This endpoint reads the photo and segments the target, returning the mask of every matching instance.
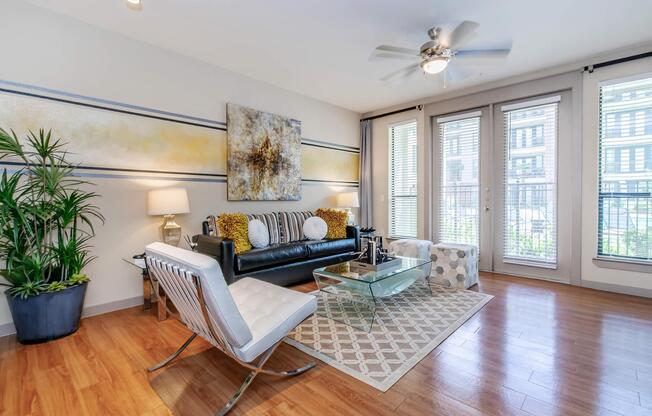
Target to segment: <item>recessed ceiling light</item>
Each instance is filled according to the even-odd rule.
[[[138,11],[142,10],[142,0],[126,0],[126,4],[129,9],[133,10]]]

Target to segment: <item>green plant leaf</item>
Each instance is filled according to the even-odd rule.
[[[61,290],[71,284],[79,284],[89,280],[81,271],[96,257],[90,255],[91,241],[95,232],[94,228],[97,223],[103,223],[104,219],[98,207],[92,202],[100,195],[85,190],[94,184],[74,176],[75,165],[68,163],[64,141],[53,137],[51,130],[30,131],[25,137],[23,146],[13,130],[9,133],[0,127],[0,159],[20,160],[25,166],[10,174],[4,168],[0,181],[0,260],[4,261],[5,267],[0,273],[12,286],[9,291],[12,295],[24,297],[33,296],[45,291]]]

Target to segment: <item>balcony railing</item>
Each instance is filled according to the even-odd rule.
[[[478,201],[478,195],[479,189],[478,185],[449,185],[440,187],[440,202],[441,206],[440,217],[440,241],[445,242],[463,244],[468,244],[478,246],[479,242],[478,235],[479,219],[478,210],[479,206]]]
[[[648,260],[652,260],[652,198],[650,192],[600,192],[599,197],[599,233],[598,254],[602,256],[612,256]]]
[[[549,263],[556,263],[556,188],[555,183],[548,183],[526,184],[507,184],[505,189],[504,244],[504,256],[508,258],[529,261]]]

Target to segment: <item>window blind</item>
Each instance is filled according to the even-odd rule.
[[[507,106],[502,108],[504,115],[504,164],[503,168],[504,180],[504,242],[503,261],[536,265],[547,267],[555,266],[557,262],[557,199],[556,150],[558,129],[558,99],[545,101],[537,100],[516,106]]]
[[[479,152],[480,118],[478,113],[473,113],[464,118],[452,117],[437,119],[438,123],[440,143],[440,163],[441,169],[439,189],[439,241],[448,243],[467,244],[478,246],[479,242]]]
[[[599,219],[598,224],[598,256],[621,258],[652,262],[652,76],[642,79],[622,81],[600,86],[599,95],[599,130],[598,177],[599,183],[598,206]]]
[[[390,147],[390,162],[389,217],[389,236],[396,238],[416,238],[417,234],[417,125],[415,120],[395,125],[389,127]]]

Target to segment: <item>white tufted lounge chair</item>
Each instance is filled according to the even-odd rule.
[[[317,304],[315,297],[251,278],[244,278],[228,286],[216,260],[207,256],[161,243],[152,243],[146,247],[147,264],[150,272],[155,276],[179,312],[181,321],[194,333],[174,354],[147,370],[154,371],[170,363],[199,335],[242,365],[251,370],[240,387],[218,414],[223,416],[232,408],[257,375],[261,373],[277,376],[295,376],[315,367],[315,362],[291,371],[278,372],[267,370],[262,367],[287,334],[316,310]]]

